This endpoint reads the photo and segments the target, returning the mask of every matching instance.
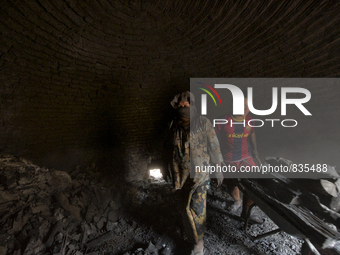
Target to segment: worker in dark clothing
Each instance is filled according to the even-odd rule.
[[[169,129],[169,136],[167,140],[169,145],[168,150],[170,153],[168,159],[169,174],[175,190],[179,190],[181,200],[181,204],[180,208],[187,237],[194,245],[191,254],[198,255],[203,255],[204,245],[203,238],[206,222],[206,208],[207,190],[209,189],[210,181],[209,172],[198,171],[190,178],[190,168],[195,170],[195,166],[199,166],[213,164],[220,164],[223,160],[220,150],[220,146],[213,127],[211,123],[206,117],[198,116],[194,103],[195,99],[193,94],[188,91],[177,95],[171,102],[172,107],[176,110],[176,117],[171,123]],[[218,177],[218,185],[221,185],[223,178],[222,173]]]

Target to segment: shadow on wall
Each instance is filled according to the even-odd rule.
[[[159,89],[152,91],[147,89],[140,91],[138,96],[125,93],[118,98],[111,97],[99,101],[95,101],[91,111],[86,113],[82,118],[85,131],[85,150],[91,152],[91,157],[83,160],[90,163],[95,162],[96,167],[102,172],[116,178],[123,180],[145,180],[149,178],[148,165],[151,161],[160,159],[166,132],[169,122],[174,118],[174,112],[170,104],[170,102],[176,94],[189,89],[189,84],[182,82],[172,82],[164,89]],[[174,85],[172,84],[188,84],[186,89],[180,89],[186,86]],[[136,118],[136,123],[132,122],[130,118]],[[88,118],[92,121],[87,123]]]
[[[188,81],[184,81],[180,79],[172,81],[170,83],[169,81],[166,87],[167,89],[158,92],[160,99],[158,107],[160,116],[159,118],[155,118],[152,124],[153,126],[153,133],[154,141],[150,142],[147,148],[154,161],[158,161],[160,160],[166,133],[167,133],[170,122],[175,118],[175,112],[170,103],[173,99],[175,95],[185,91],[190,91],[190,89]]]
[[[63,149],[61,146],[53,148],[43,156],[40,154],[34,157],[30,157],[31,160],[40,165],[69,172],[74,170],[77,165],[82,169],[91,168],[95,167],[100,170],[100,172],[114,176],[119,177],[116,173],[122,173],[121,169],[125,168],[123,157],[123,154],[125,150],[122,135],[122,128],[116,119],[114,109],[106,107],[90,112],[85,113],[93,118],[90,123],[85,123],[89,116],[84,115],[82,119],[83,123],[83,130],[78,131],[83,135],[82,140],[74,142]]]
[[[110,107],[104,107],[100,109],[95,111],[95,124],[93,128],[89,137],[89,142],[88,146],[92,148],[96,151],[96,159],[97,165],[101,172],[118,178],[123,177],[123,172],[126,167],[124,160],[124,154],[126,150],[126,147],[124,143],[124,135],[127,135],[123,132],[123,128],[117,119],[115,112],[117,110]]]

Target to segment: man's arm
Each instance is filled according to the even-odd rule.
[[[259,166],[261,163],[261,162],[259,158],[259,154],[257,148],[256,137],[254,129],[250,134],[249,139],[250,139],[250,143],[252,150],[252,154],[253,158],[255,158],[258,162]]]
[[[224,177],[223,176],[222,171],[220,172],[215,172],[215,174],[217,181],[217,185],[218,187],[222,185]],[[221,163],[220,163],[217,165],[221,167]]]
[[[221,167],[221,163],[223,160],[222,154],[221,154],[219,141],[216,134],[215,130],[212,125],[210,121],[208,121],[207,126],[208,124],[207,135],[208,149],[211,159],[212,163],[214,163]],[[218,186],[222,185],[223,179],[223,173],[221,172],[215,172],[215,178],[216,176]]]

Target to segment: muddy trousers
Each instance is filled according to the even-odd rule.
[[[205,231],[206,223],[206,209],[207,191],[209,188],[209,182],[207,182],[202,185],[197,187],[195,190],[183,189],[182,196],[181,201],[182,199],[181,213],[182,215],[185,232],[189,241],[193,243],[197,243],[204,238],[203,237]]]

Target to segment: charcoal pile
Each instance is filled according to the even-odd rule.
[[[122,225],[126,228],[126,223],[118,220],[122,210],[120,201],[114,190],[100,180],[87,172],[76,171],[70,175],[66,172],[42,168],[22,158],[16,158],[10,155],[0,155],[0,255],[11,254],[22,254],[26,255],[41,254],[63,254],[67,255],[100,254],[96,250],[100,245],[119,233]]]

